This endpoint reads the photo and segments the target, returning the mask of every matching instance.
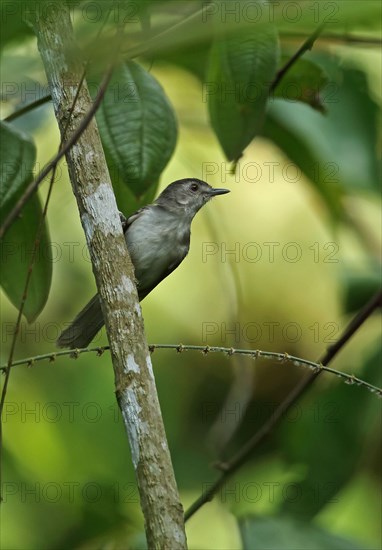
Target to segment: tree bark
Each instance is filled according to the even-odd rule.
[[[115,376],[116,394],[127,432],[143,510],[148,548],[169,549],[186,548],[183,511],[179,498],[156,390],[150,355],[144,332],[143,321],[134,280],[133,267],[126,247],[116,203],[96,123],[94,118],[77,142],[66,155],[69,173],[91,257],[93,269],[101,301],[110,347]],[[85,80],[79,93],[73,112],[70,117],[73,102],[83,70],[75,44],[68,7],[62,2],[51,2],[48,9],[44,10],[44,3],[36,4],[41,8],[28,16],[37,34],[39,50],[44,64],[49,84],[56,117],[64,141],[73,134],[92,103]]]

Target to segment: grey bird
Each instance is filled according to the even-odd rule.
[[[212,197],[228,193],[229,189],[213,188],[203,181],[192,178],[176,180],[164,189],[155,202],[140,209],[128,218],[122,220],[125,238],[134,268],[139,300],[143,300],[159,283],[178,267],[189,251],[191,223],[196,214]],[[85,347],[91,342],[104,323],[99,296],[96,294],[76,317],[69,327],[62,332],[57,341],[57,346],[72,349]]]

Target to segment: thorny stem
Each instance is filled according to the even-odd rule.
[[[216,493],[226,482],[248,459],[256,448],[272,430],[285,414],[299,398],[313,383],[323,370],[317,370],[304,377],[279,405],[272,415],[254,435],[247,441],[231,459],[224,463],[224,470],[219,478],[213,483],[209,487],[189,508],[184,515],[186,521],[191,517],[205,504],[210,501]],[[337,342],[327,350],[319,362],[326,366],[330,363],[339,352],[376,309],[382,305],[382,291],[380,291],[367,303],[351,321]]]

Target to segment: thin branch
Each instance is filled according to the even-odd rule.
[[[281,353],[259,350],[252,350],[220,347],[214,346],[207,346],[175,344],[153,344],[148,346],[151,353],[157,350],[173,350],[179,353],[190,351],[200,351],[204,357],[211,353],[222,353],[230,356],[248,356],[255,360],[260,358],[276,360],[284,364],[291,364],[311,369],[315,371],[323,371],[331,374],[343,379],[346,384],[362,387],[377,395],[378,397],[382,397],[382,389],[353,375],[329,367],[325,365],[291,355],[287,353]],[[88,353],[94,353],[98,356],[102,356],[104,352],[110,350],[109,346],[100,347],[82,348],[74,350],[66,350],[38,355],[14,361],[10,366],[12,367],[25,365],[31,367],[38,363],[46,360],[51,363],[55,362],[57,358],[64,357],[68,357],[74,359],[78,359],[80,355]],[[0,371],[4,372],[8,367],[8,365],[0,366]]]
[[[16,110],[2,120],[6,122],[10,122],[18,118],[39,107],[51,101],[51,94],[47,94],[34,101],[29,102],[19,109]]]
[[[18,310],[16,322],[9,353],[7,366],[4,370],[5,374],[5,378],[0,400],[0,503],[3,503],[2,490],[2,469],[3,447],[3,412],[11,371],[11,365],[12,365],[23,312],[27,298],[32,275],[37,253],[39,249],[42,232],[52,191],[55,174],[55,169],[52,174],[48,191],[43,210],[41,214],[36,233],[35,240],[33,244],[31,256],[29,263],[25,282],[20,305]]]
[[[315,42],[318,38],[322,32],[324,28],[324,24],[321,24],[305,41],[301,46],[295,53],[276,74],[275,78],[270,87],[270,94],[274,91],[281,81],[285,75],[290,69],[302,56],[307,51],[311,50]]]
[[[45,178],[55,167],[61,159],[77,142],[87,128],[93,118],[101,103],[112,75],[112,70],[110,67],[103,79],[96,97],[92,105],[75,131],[67,142],[63,145],[59,151],[45,167],[36,179],[30,183],[14,207],[4,221],[0,228],[0,239],[2,238],[13,222],[17,217],[28,200],[37,189],[39,185]]]
[[[337,43],[361,45],[374,47],[375,46],[382,46],[382,42],[381,38],[347,34],[341,34],[325,32],[320,35],[320,41],[334,42]],[[295,32],[281,31],[279,35],[283,38],[295,40],[296,39],[300,39],[306,37],[306,33],[300,32]]]
[[[272,415],[263,425],[242,447],[230,460],[224,463],[224,470],[219,478],[213,483],[209,487],[190,507],[185,514],[186,521],[191,517],[205,504],[210,501],[217,492],[226,482],[248,459],[256,448],[272,430],[285,414],[295,403],[298,399],[312,384],[323,369],[318,369],[302,379],[297,385],[286,397],[275,410]],[[338,353],[377,308],[382,307],[382,290],[372,298],[352,320],[339,339],[334,345],[330,347],[319,362],[326,366],[331,362]]]
[[[41,214],[31,255],[27,271],[27,274],[22,296],[21,303],[19,308],[14,331],[13,333],[11,346],[8,359],[7,367],[4,369],[5,373],[5,379],[1,394],[0,405],[0,479],[1,481],[2,463],[2,444],[3,440],[2,421],[2,414],[8,386],[13,359],[22,316],[28,294],[28,291],[35,263],[36,255],[40,245],[40,241],[44,223],[47,213],[55,176],[55,169],[52,174],[48,191],[43,210]],[[3,499],[0,495],[0,501]]]
[[[32,194],[37,191],[40,182],[37,178],[24,192],[7,218],[4,223],[0,228],[0,240],[4,233],[9,227],[6,227],[3,231],[3,227],[7,223],[12,223],[20,213],[23,207]],[[84,66],[74,99],[69,112],[67,122],[60,140],[60,143],[57,155],[61,154],[61,149],[65,148],[64,155],[66,152],[66,145],[64,144],[71,119],[79,94],[86,76],[89,65],[91,60],[88,58]],[[106,71],[105,78],[105,87],[101,86],[99,92],[94,101],[93,108],[95,107],[94,116],[103,98],[112,74],[110,68]],[[31,104],[28,105],[4,119],[8,122],[28,112],[32,109]],[[97,44],[105,25],[110,15],[112,7],[110,7],[106,17],[99,29],[93,42],[94,46]],[[36,107],[48,102],[53,98],[49,94],[36,101]],[[51,162],[53,173],[52,179],[54,179],[59,159],[55,157]],[[85,125],[82,131],[86,130],[87,125],[90,123],[91,117],[86,121],[86,115],[83,121]],[[77,135],[78,140],[81,134]],[[80,124],[79,129],[82,128]],[[9,217],[10,222],[7,221]],[[71,146],[75,144],[74,142]]]

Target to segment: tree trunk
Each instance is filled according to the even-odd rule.
[[[85,131],[66,155],[69,173],[91,257],[93,269],[101,299],[115,376],[116,394],[126,428],[139,489],[149,548],[172,549],[186,548],[183,513],[176,485],[158,399],[150,356],[145,336],[142,316],[134,280],[133,268],[127,249],[96,123],[94,118]],[[46,11],[42,2],[40,10],[28,15],[38,37],[38,45],[48,79],[57,121],[64,141],[73,134],[92,103],[85,80],[79,93],[72,115],[70,113],[83,70],[75,44],[68,7],[63,3],[53,2]]]

